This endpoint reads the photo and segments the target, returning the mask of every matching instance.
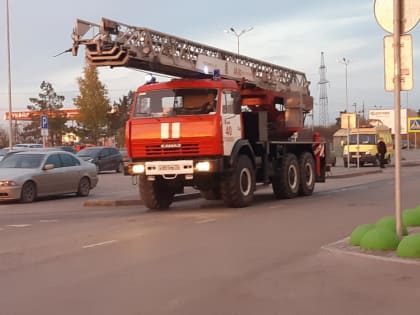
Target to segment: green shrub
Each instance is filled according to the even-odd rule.
[[[367,232],[371,229],[375,227],[375,225],[373,224],[362,224],[358,226],[352,231],[349,242],[352,245],[359,246],[362,238],[365,234]]]
[[[375,225],[378,227],[382,227],[386,229],[388,229],[393,232],[396,233],[396,221],[395,217],[383,217],[377,221]],[[403,235],[408,235],[408,233],[407,229],[405,225],[403,225],[402,229]]]
[[[403,219],[403,222],[405,226],[420,226],[420,208],[411,208],[403,211],[402,215]]]
[[[403,238],[399,244],[397,250],[397,256],[401,257],[410,258],[420,258],[420,234],[410,234],[410,235]]]
[[[362,238],[360,243],[360,247],[367,250],[395,250],[398,246],[399,240],[395,232],[392,231],[388,228],[380,227],[376,227],[372,229],[365,233],[365,234]]]

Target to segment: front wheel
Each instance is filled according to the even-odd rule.
[[[221,196],[226,206],[236,208],[249,206],[253,202],[255,187],[255,173],[253,165],[248,156],[240,155],[233,167],[233,172],[221,180]]]
[[[157,181],[148,181],[145,176],[139,176],[139,190],[140,196],[146,207],[153,210],[164,210],[169,208],[173,200],[174,193],[164,183]]]
[[[23,203],[30,203],[34,201],[36,197],[37,193],[36,190],[36,186],[34,182],[28,181],[22,186],[21,195],[20,201]]]

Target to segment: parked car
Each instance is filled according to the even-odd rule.
[[[85,148],[79,151],[76,155],[82,159],[86,161],[90,162],[96,165],[97,171],[99,173],[103,171],[112,171],[114,170],[119,173],[123,172],[124,167],[123,163],[123,159],[121,154],[117,148],[113,147],[99,146],[91,147]]]
[[[43,148],[43,145],[42,144],[26,143],[18,143],[20,144],[16,144],[12,147],[17,148]]]
[[[127,149],[125,148],[120,148],[120,150],[119,150],[122,156],[123,163],[124,167],[124,175],[129,175],[128,170],[128,166],[131,161],[130,157],[128,156]]]
[[[15,153],[25,151],[30,149],[26,148],[14,148],[11,150],[8,148],[2,148],[4,149],[0,149],[0,161],[1,161],[7,157]]]
[[[0,162],[0,200],[19,200],[25,203],[32,202],[38,197],[52,195],[57,195],[75,193],[79,196],[87,196],[93,188],[97,185],[98,179],[95,166],[78,158],[73,154],[63,151],[32,151],[27,151],[17,152]]]
[[[53,149],[66,151],[71,153],[76,154],[77,152],[73,147],[69,146],[64,146],[65,145],[61,146],[54,146],[49,148]]]

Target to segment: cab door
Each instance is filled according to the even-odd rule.
[[[223,143],[224,155],[227,156],[231,155],[231,153],[235,144],[238,140],[242,139],[243,135],[242,121],[240,113],[235,113],[235,105],[240,107],[240,104],[234,103],[240,101],[237,95],[238,93],[237,91],[229,90],[223,90],[221,97],[221,102],[222,112],[221,116],[222,120],[222,129]]]

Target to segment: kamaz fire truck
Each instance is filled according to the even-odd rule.
[[[131,161],[126,172],[138,179],[139,193],[146,206],[151,209],[168,209],[173,201],[174,195],[182,193],[185,187],[190,186],[200,191],[204,198],[210,200],[220,199],[229,207],[245,207],[252,203],[257,184],[271,184],[275,198],[291,198],[312,194],[316,182],[325,182],[325,168],[324,143],[317,137],[304,141],[296,140],[296,134],[303,128],[305,116],[313,109],[313,99],[310,95],[309,84],[304,73],[146,28],[132,26],[103,18],[99,24],[77,20],[73,33],[72,55],[77,55],[78,47],[84,44],[87,63],[95,66],[128,67],[176,77],[168,82],[158,82],[154,79],[139,87],[135,93],[130,117],[126,124],[126,147]]]

